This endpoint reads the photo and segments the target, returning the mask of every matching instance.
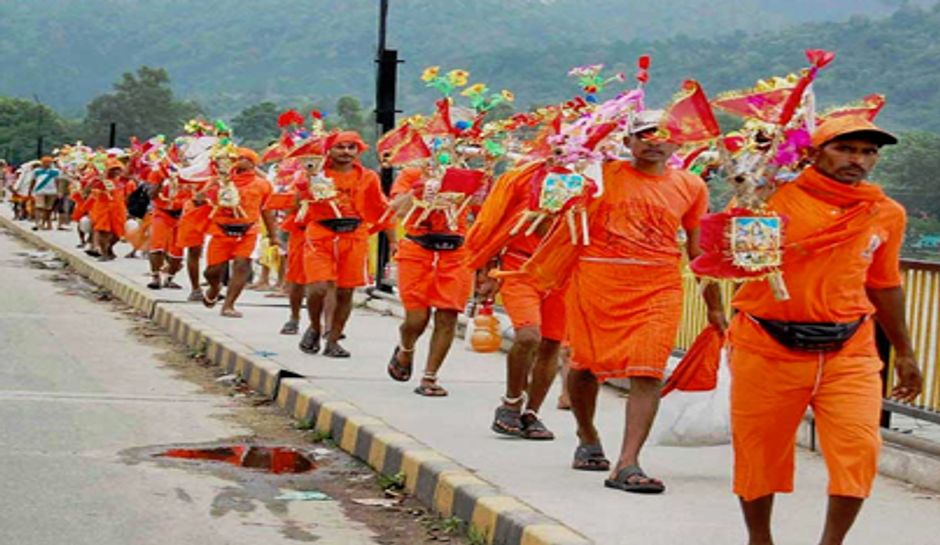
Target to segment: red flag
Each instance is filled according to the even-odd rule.
[[[400,165],[429,158],[433,155],[425,143],[420,133],[416,131],[411,131],[406,140],[401,143],[392,151],[390,156],[387,161],[393,165]]]
[[[324,143],[323,139],[319,137],[312,137],[303,141],[294,148],[286,157],[294,158],[306,156],[325,156],[328,148]]]
[[[821,116],[821,121],[825,121],[837,118],[850,116],[857,117],[861,117],[873,122],[885,104],[885,96],[878,94],[873,94],[865,97],[858,102],[829,110]]]
[[[734,91],[722,94],[712,102],[713,106],[729,113],[740,117],[757,119],[769,123],[776,123],[781,117],[784,108],[794,88],[789,86],[765,91],[750,90]]]
[[[409,124],[405,123],[383,135],[378,141],[376,145],[376,150],[379,157],[383,157],[387,153],[394,151],[395,148],[407,140],[413,130]]]
[[[686,80],[668,108],[660,125],[658,133],[662,138],[676,144],[682,144],[705,141],[718,137],[721,133],[720,127],[709,102],[699,83],[693,80]]]
[[[440,191],[443,192],[449,192],[462,193],[466,195],[473,195],[483,186],[484,180],[484,172],[480,170],[455,168],[448,168],[442,177]]]

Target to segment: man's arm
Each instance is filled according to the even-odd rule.
[[[922,377],[917,362],[904,315],[904,293],[901,287],[892,288],[870,288],[866,290],[868,298],[876,308],[875,318],[890,341],[895,351],[894,365],[897,378],[896,384],[892,391],[892,397],[900,401],[909,402],[913,401],[922,391]]]
[[[709,281],[704,281],[705,283],[702,291],[702,295],[707,307],[707,318],[709,323],[720,330],[723,334],[728,328],[728,321],[725,313],[721,295],[720,286],[717,282]],[[700,247],[700,229],[696,227],[692,229],[687,229],[687,237],[686,248],[690,262],[703,253]]]
[[[262,210],[261,215],[263,221],[266,229],[268,239],[273,245],[277,245],[277,224],[275,220],[274,211],[272,210]]]

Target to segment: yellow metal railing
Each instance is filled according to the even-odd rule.
[[[906,299],[906,318],[924,379],[924,390],[913,405],[940,413],[940,264],[910,261],[905,261],[901,263],[904,271],[904,284]],[[689,272],[683,277],[684,291],[683,317],[676,341],[676,347],[687,349],[707,324],[706,308],[695,279]],[[731,308],[727,303],[732,291],[732,283],[722,283],[722,292],[727,310]],[[886,386],[886,392],[892,388],[894,378],[893,369],[889,365]]]
[[[940,413],[940,338],[940,272],[940,264],[914,261],[903,261],[905,296],[906,294],[906,318],[924,381],[923,392],[913,404]],[[886,391],[890,391],[894,383],[893,354],[886,382]]]

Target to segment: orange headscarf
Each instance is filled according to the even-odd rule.
[[[369,149],[369,147],[362,139],[358,132],[354,131],[341,131],[334,136],[331,140],[330,147],[340,144],[347,143],[351,143],[356,145],[360,153]]]

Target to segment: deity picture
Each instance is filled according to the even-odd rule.
[[[732,219],[731,232],[731,241],[732,261],[734,265],[749,271],[756,271],[780,266],[782,257],[781,244],[782,238],[781,221],[779,217],[736,217]]]

